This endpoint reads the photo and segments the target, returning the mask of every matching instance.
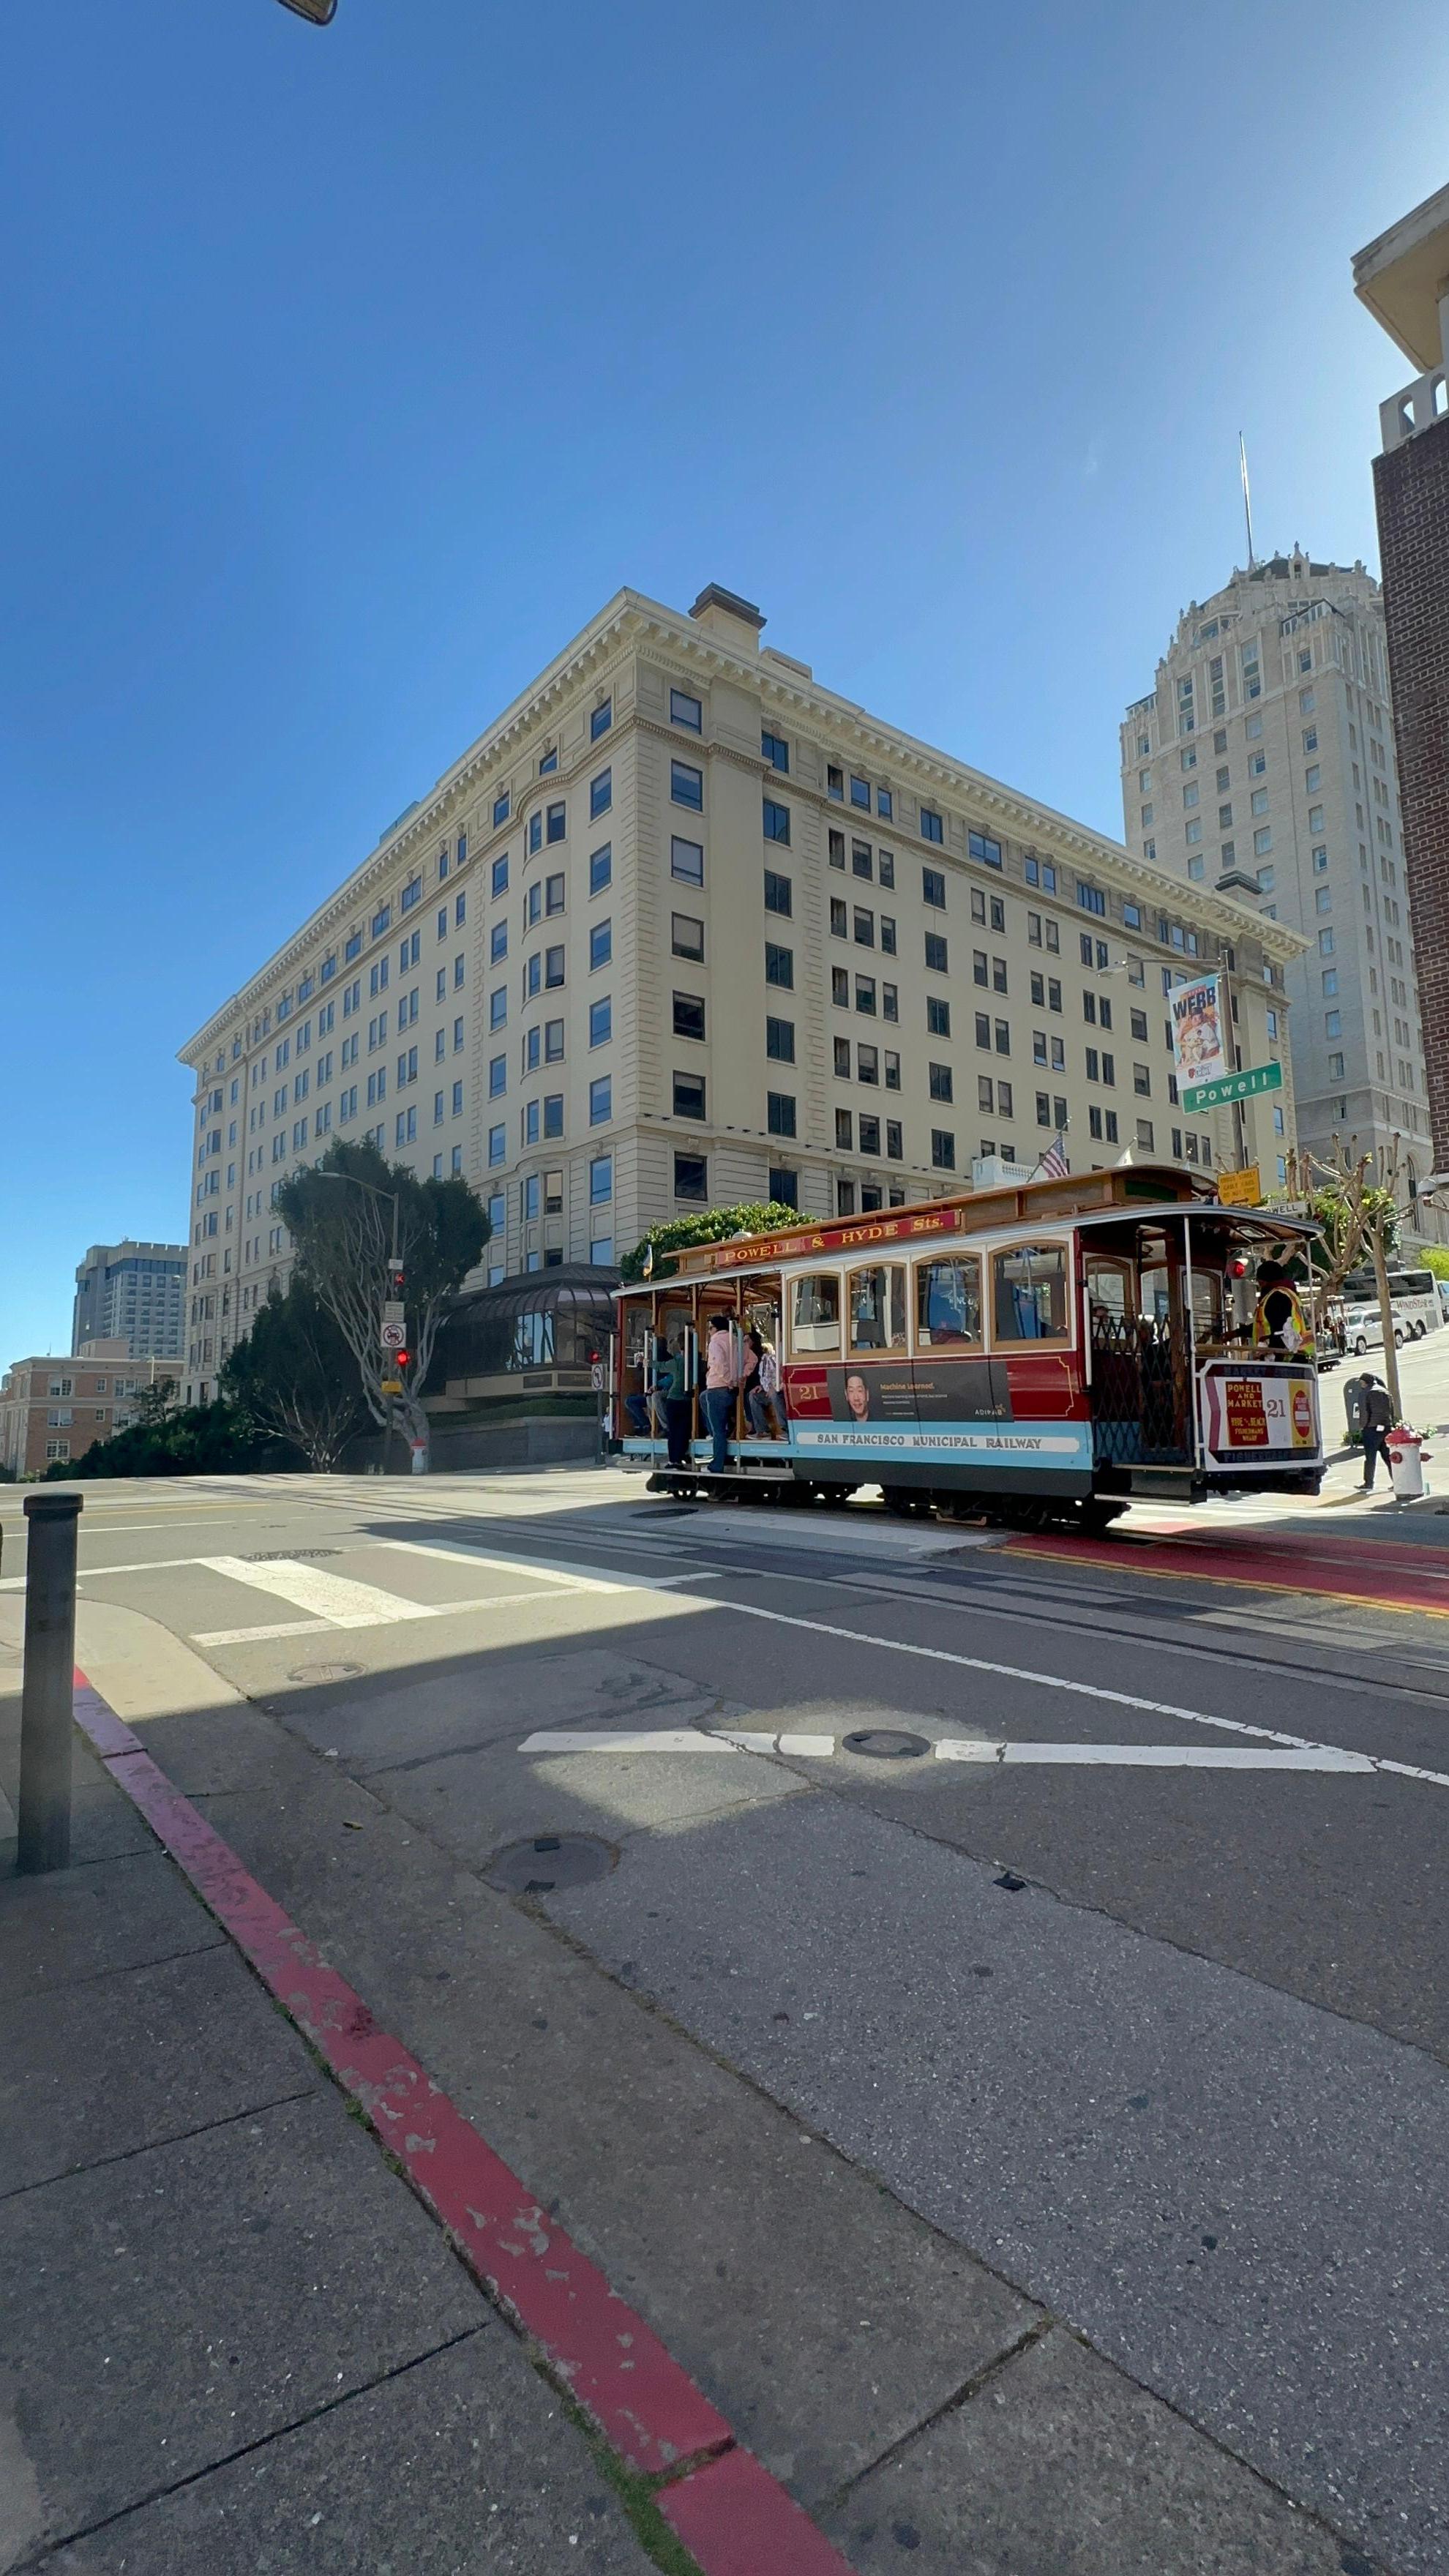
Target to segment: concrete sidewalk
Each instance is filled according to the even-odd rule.
[[[688,2569],[671,2535],[641,2551],[583,2441],[446,2246],[108,1779],[81,1758],[76,1865],[63,1881],[0,1884],[8,2079],[0,2104],[6,2150],[0,2267],[41,2294],[12,2310],[0,2343],[15,2431],[0,2452],[0,2568],[293,2570]],[[193,1658],[199,1687],[190,1713],[178,1667],[142,1736],[153,1757],[592,2256],[862,2576],[908,2564],[929,2576],[1371,2576],[1370,2563],[841,2155],[540,1920],[489,1887],[471,1857],[314,1750],[307,1733],[346,1735],[346,1692],[302,1693],[288,1723],[225,1690]],[[516,1726],[523,1670],[513,1666],[490,1724]],[[434,1682],[479,1724],[479,1677]],[[776,2576],[785,2559],[744,2554],[739,2576]],[[556,1703],[561,1671],[543,1660],[536,1688]],[[415,1724],[429,1689],[399,1678]],[[596,1680],[616,1712],[618,1674]],[[139,1690],[136,1658],[115,1667]]]
[[[51,1878],[16,1879],[12,1845],[0,1858],[0,2570],[63,2569],[81,2576],[255,2576],[255,2571],[598,2571],[598,2576],[643,2576],[651,2566],[592,2451],[512,2335],[120,1792],[78,1747],[74,1864]],[[16,1701],[0,1702],[10,1758]]]

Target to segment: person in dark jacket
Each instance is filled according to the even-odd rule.
[[[1364,1409],[1362,1437],[1364,1457],[1363,1490],[1373,1491],[1377,1463],[1381,1457],[1386,1468],[1390,1467],[1386,1436],[1394,1424],[1394,1413],[1387,1389],[1372,1373],[1365,1371],[1361,1379]]]

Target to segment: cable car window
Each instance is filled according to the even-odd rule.
[[[993,1256],[993,1326],[996,1345],[1032,1342],[1065,1343],[1068,1337],[1066,1255],[1063,1244],[1018,1245]]]
[[[982,1339],[981,1267],[978,1259],[971,1257],[921,1263],[916,1270],[916,1309],[917,1341],[920,1348],[980,1346]]]
[[[903,1265],[878,1265],[852,1271],[849,1282],[850,1349],[854,1352],[905,1350],[906,1342],[905,1274]]]
[[[793,1285],[792,1318],[792,1345],[796,1355],[840,1352],[840,1281],[835,1274],[810,1274],[796,1279]]]

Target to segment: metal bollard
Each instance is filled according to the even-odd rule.
[[[23,1508],[29,1525],[26,1585],[17,1866],[20,1872],[37,1873],[66,1867],[70,1848],[74,1646],[78,1519],[84,1498],[76,1493],[56,1492],[27,1495]]]

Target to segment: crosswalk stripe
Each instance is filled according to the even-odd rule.
[[[325,1621],[329,1626],[348,1627],[395,1623],[428,1617],[430,1607],[297,1560],[283,1559],[257,1564],[235,1556],[200,1557],[199,1564],[236,1582],[276,1596]]]

